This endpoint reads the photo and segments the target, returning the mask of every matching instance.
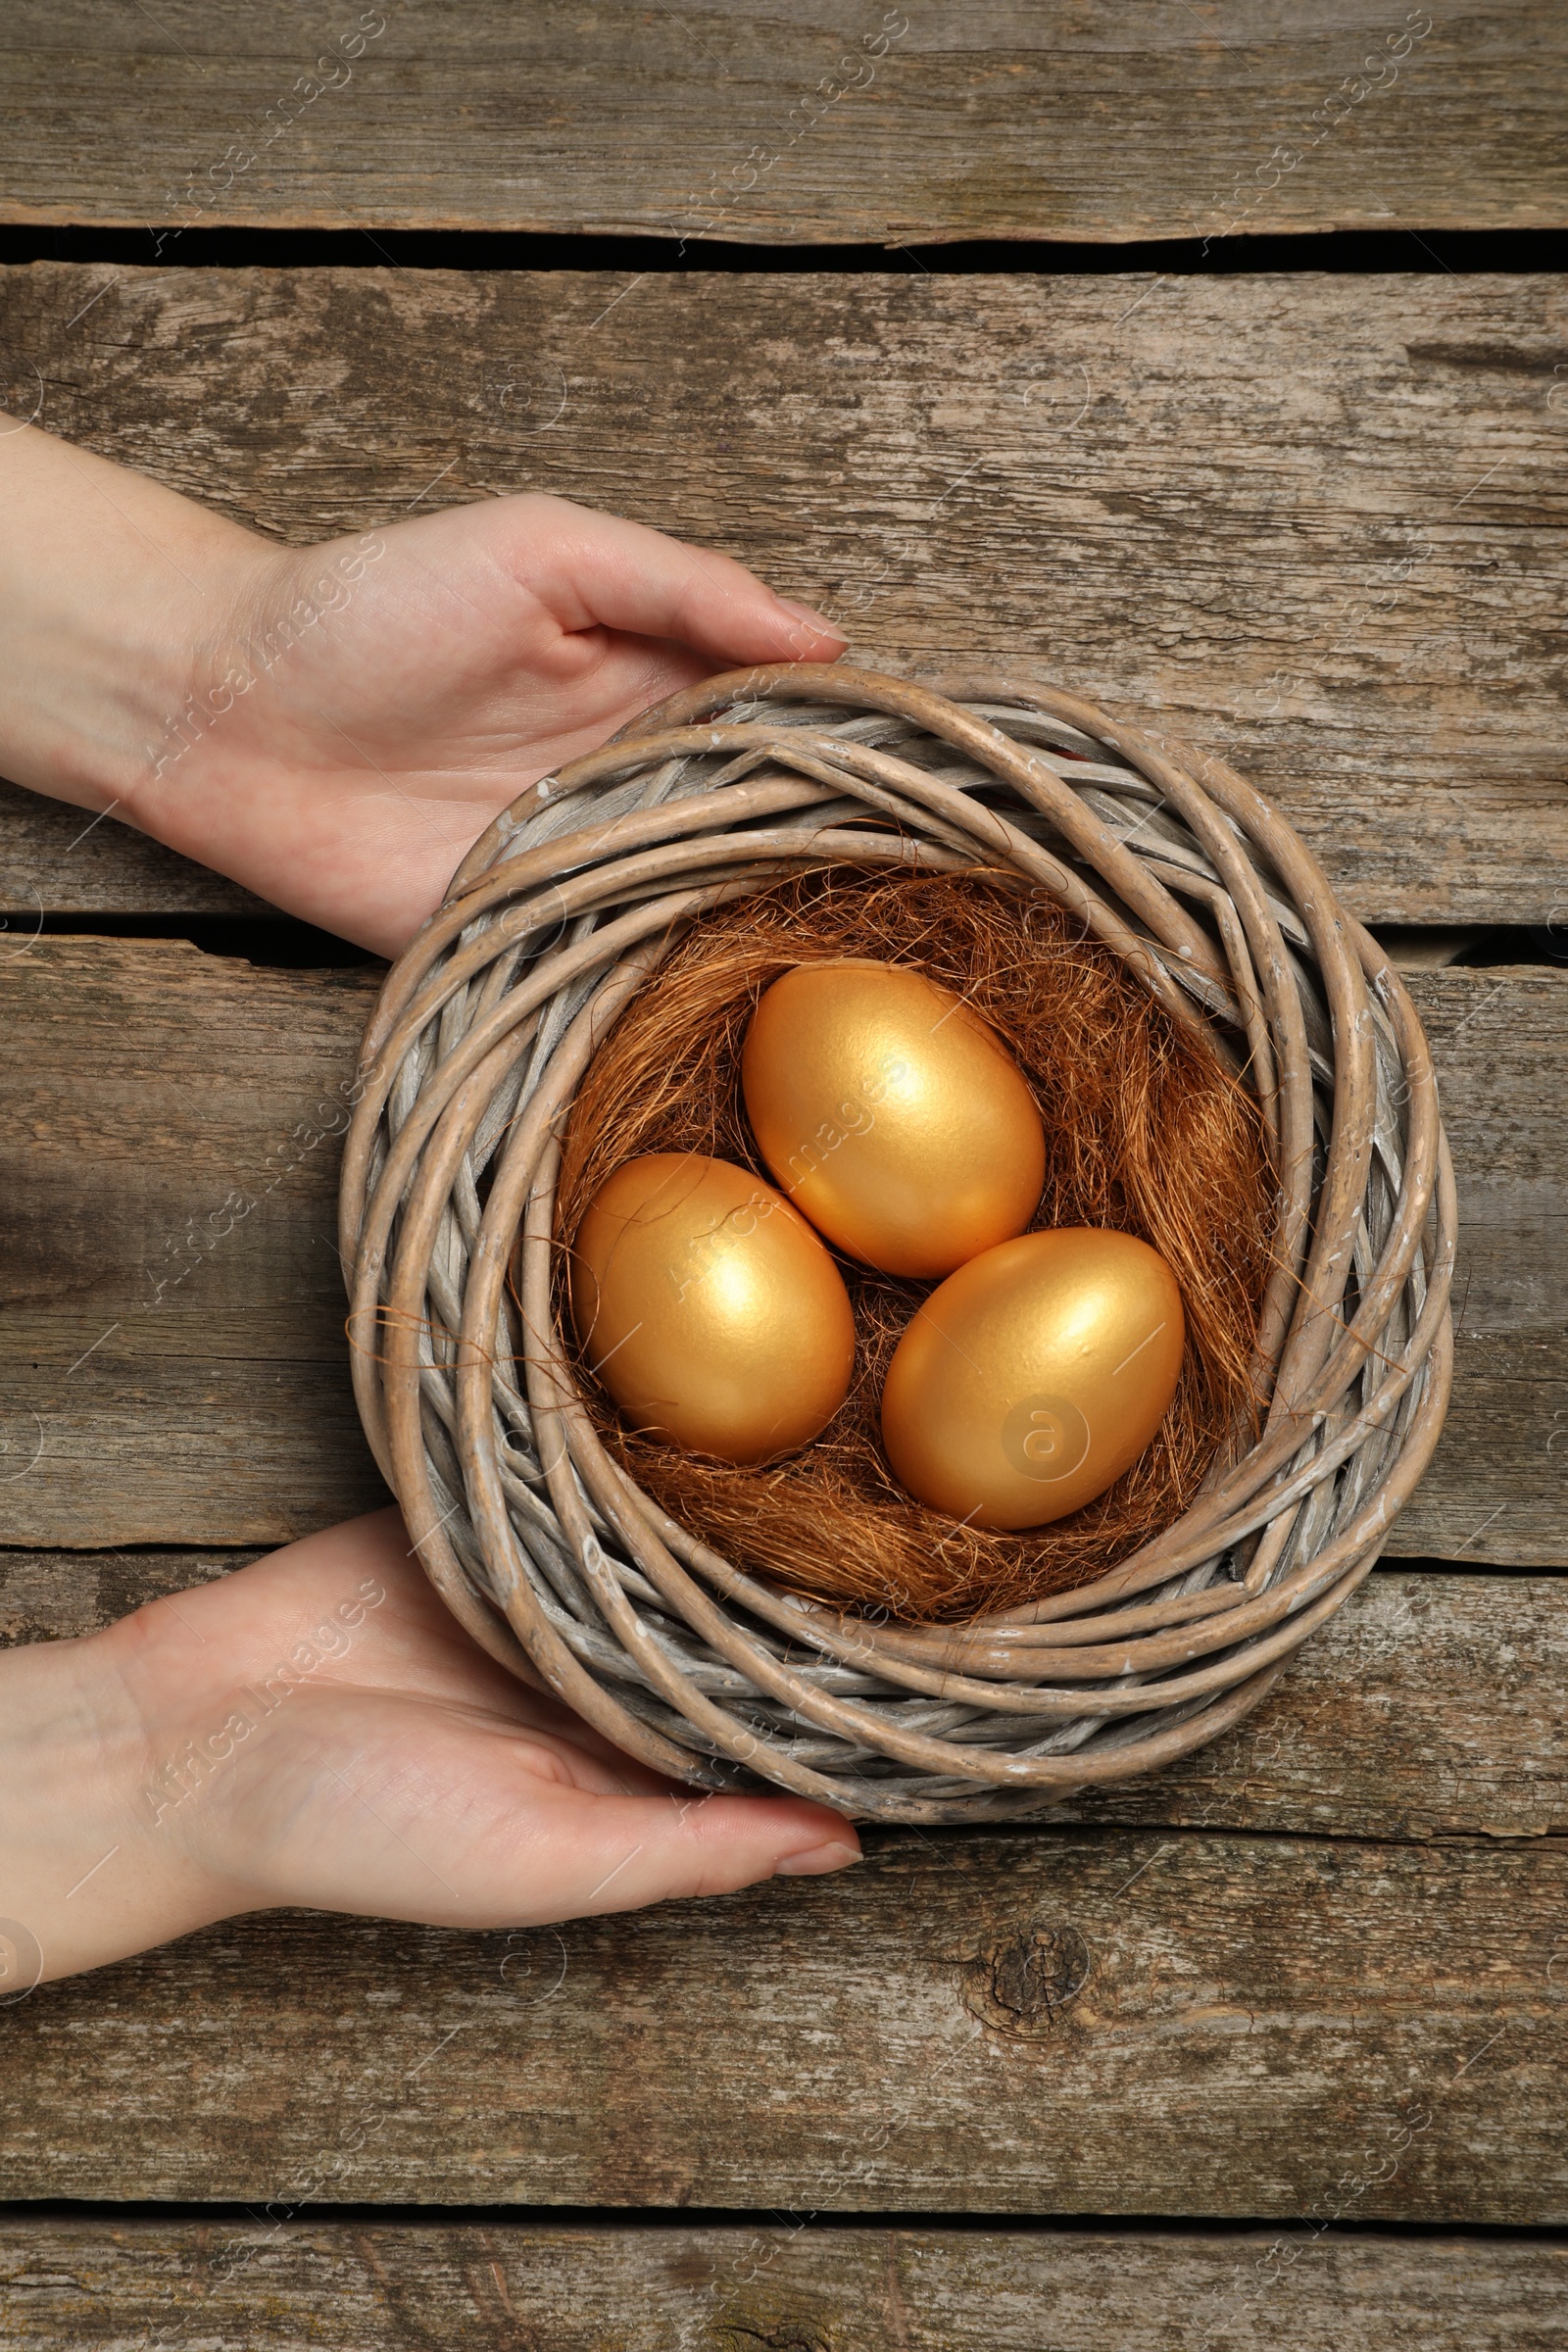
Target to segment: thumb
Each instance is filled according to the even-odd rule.
[[[510,565],[515,577],[569,633],[599,627],[679,642],[723,664],[833,661],[847,641],[836,625],[805,606],[780,598],[737,561],[710,549],[693,547],[646,526],[536,493],[500,502],[488,512],[508,527]]]
[[[663,1795],[616,1797],[564,1788],[552,1792],[552,1807],[560,1815],[548,1830],[550,1902],[541,1908],[536,1853],[517,1857],[532,1885],[523,1891],[522,1908],[540,1923],[635,1909],[662,1900],[725,1893],[775,1876],[819,1876],[861,1859],[857,1832],[841,1815],[803,1799],[706,1794],[687,1790]]]

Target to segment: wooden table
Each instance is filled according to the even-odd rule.
[[[1568,306],[1530,232],[1563,223],[1563,19],[1523,0],[1443,19],[1397,8],[926,6],[343,10],[161,0],[158,11],[17,0],[5,27],[13,122],[4,219],[36,225],[3,273],[6,402],[287,540],[385,522],[419,505],[543,487],[722,546],[848,620],[858,654],[896,668],[983,660],[1073,684],[1228,756],[1281,802],[1357,911],[1396,943],[1436,1048],[1464,1217],[1456,1394],[1443,1448],[1376,1575],[1237,1735],[1175,1769],[1016,1832],[872,1832],[858,1872],[530,1935],[466,1935],[300,1914],[232,1924],[5,2010],[0,2339],[22,2346],[635,2347],[912,2352],[1560,2345],[1568,2328],[1564,2105],[1568,1473],[1568,837],[1559,680]],[[44,1639],[91,1627],[378,1499],[346,1380],[331,1143],[301,1143],[312,1105],[348,1071],[379,970],[126,832],[1,787],[8,1299],[0,1382],[3,1638]],[[1193,248],[1118,266],[1118,240],[1278,237],[1262,274],[1197,270]],[[1348,226],[1421,265],[1362,274],[1307,235]],[[213,1207],[278,1175],[222,1246],[191,1253]],[[749,241],[860,248],[714,270]],[[1491,231],[1451,268],[1394,238]],[[211,266],[213,228],[255,231],[240,268]],[[1023,243],[945,267],[942,239]],[[674,268],[668,235],[730,239]]]

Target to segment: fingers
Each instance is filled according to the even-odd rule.
[[[778,1876],[816,1875],[858,1860],[858,1841],[852,1827],[826,1808],[793,1797],[710,1795],[684,1788],[654,1793],[648,1773],[628,1759],[610,1767],[567,1741],[474,1721],[464,1711],[362,1691],[307,1692],[246,1750],[222,1803],[191,1816],[184,1835],[195,1867],[216,1881],[243,1857],[244,1882],[226,1902],[229,1910],[288,1904],[479,1930],[540,1926],[640,1908],[662,1900],[724,1893]]]
[[[518,581],[542,601],[565,632],[579,632],[599,625],[639,635],[675,640],[721,663],[834,661],[847,642],[836,626],[807,607],[778,597],[740,563],[710,549],[692,547],[650,528],[549,497],[535,495],[504,501],[487,512],[506,534],[511,564]]]
[[[836,1871],[861,1859],[855,1829],[838,1814],[803,1799],[701,1794],[618,1797],[554,1790],[534,1827],[544,1832],[533,1851],[518,1856],[517,1920],[531,1924],[636,1909],[658,1901],[725,1893],[775,1876],[811,1876]]]

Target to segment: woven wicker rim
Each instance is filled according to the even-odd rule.
[[[655,1769],[706,1788],[781,1785],[859,1816],[924,1822],[1008,1818],[1163,1764],[1213,1739],[1258,1703],[1291,1654],[1367,1575],[1437,1444],[1450,1386],[1454,1190],[1430,1055],[1409,997],[1376,942],[1341,906],[1315,858],[1270,805],[1222,761],[1182,754],[1068,693],[981,677],[925,685],[841,665],[735,671],[672,698],[617,739],[524,792],[474,846],[435,914],[389,974],[366,1037],[340,1195],[354,1375],[364,1426],[436,1589],[482,1646]],[[959,1629],[878,1623],[780,1592],[725,1560],[660,1510],[607,1452],[591,1425],[552,1313],[553,1222],[561,1126],[597,1042],[696,916],[785,876],[824,866],[1004,872],[1057,901],[1256,1090],[1278,1176],[1275,1268],[1262,1305],[1256,1372],[1268,1412],[1255,1446],[1213,1473],[1180,1521],[1096,1583]],[[506,1281],[521,1231],[521,1315]]]

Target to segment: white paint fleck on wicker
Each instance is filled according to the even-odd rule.
[[[392,970],[369,1027],[340,1202],[356,1389],[366,1428],[433,1582],[476,1640],[655,1768],[706,1788],[782,1785],[862,1817],[928,1822],[1008,1818],[1159,1765],[1209,1740],[1256,1704],[1293,1651],[1366,1576],[1435,1446],[1449,1393],[1454,1194],[1427,1044],[1401,982],[1277,811],[1224,764],[1203,760],[1200,779],[1152,738],[1070,695],[981,678],[929,687],[842,666],[736,672],[674,698],[618,740],[525,792],[473,848],[440,909]],[[823,866],[1009,869],[1113,947],[1179,1019],[1245,1071],[1261,1103],[1279,1175],[1275,1271],[1263,1306],[1257,1361],[1268,1416],[1255,1446],[1207,1484],[1182,1520],[1095,1584],[961,1629],[878,1624],[783,1593],[720,1558],[645,1496],[597,1440],[552,1317],[553,1219],[560,1131],[595,1044],[696,915],[787,875]],[[521,1232],[522,1313],[506,1285]]]

